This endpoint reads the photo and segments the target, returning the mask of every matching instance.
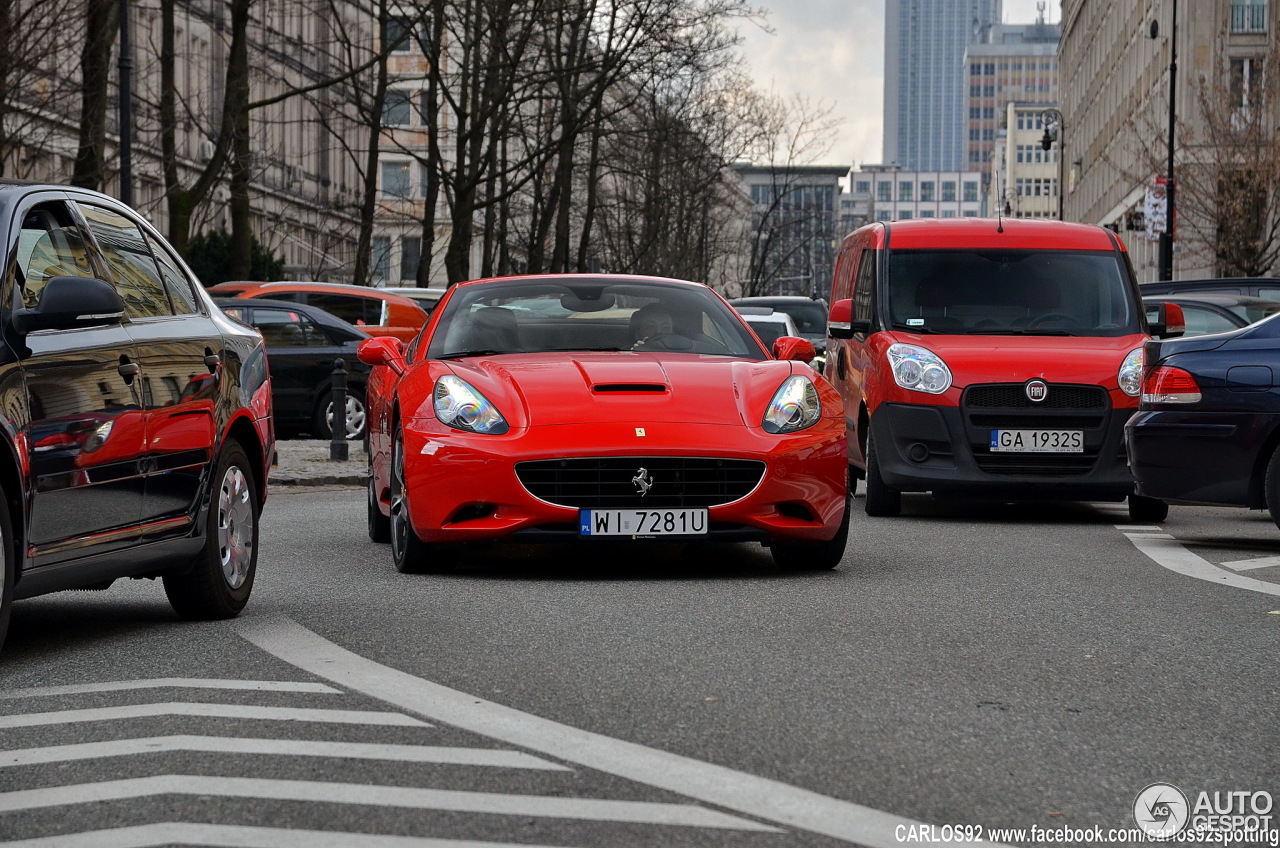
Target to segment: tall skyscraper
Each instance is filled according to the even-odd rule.
[[[967,152],[968,80],[965,52],[969,45],[987,43],[992,28],[1001,22],[1001,0],[886,0],[883,162],[899,164],[904,170],[957,171],[969,167]]]

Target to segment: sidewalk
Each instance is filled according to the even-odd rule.
[[[365,486],[367,478],[367,461],[362,442],[358,440],[348,442],[348,459],[344,461],[334,461],[330,459],[330,442],[326,440],[304,439],[289,439],[276,441],[277,464],[270,469],[268,486],[331,485]]]

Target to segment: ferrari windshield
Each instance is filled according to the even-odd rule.
[[[924,333],[1012,335],[1016,334],[1110,336],[1141,332],[1141,320],[1122,257],[1115,253],[1099,251],[894,250],[889,257],[887,278],[889,321],[895,328]]]
[[[446,303],[431,338],[427,357],[439,359],[481,355],[559,351],[660,351],[765,359],[768,355],[750,335],[735,312],[707,287],[638,279],[550,278],[499,280],[460,288]]]

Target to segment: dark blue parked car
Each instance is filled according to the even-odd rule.
[[[1156,498],[1267,509],[1280,526],[1280,315],[1231,332],[1147,342],[1144,349],[1146,366],[1140,408],[1125,427],[1128,454],[1139,494]]]

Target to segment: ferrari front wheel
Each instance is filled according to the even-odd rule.
[[[850,521],[850,495],[846,495],[841,524],[832,540],[822,542],[771,542],[770,550],[776,565],[780,568],[793,571],[810,570],[831,570],[841,563],[847,544]]]
[[[410,520],[403,428],[398,426],[393,443],[390,485],[390,540],[394,564],[398,572],[413,574],[451,570],[458,557],[457,549],[444,545],[424,542],[416,533]]]

